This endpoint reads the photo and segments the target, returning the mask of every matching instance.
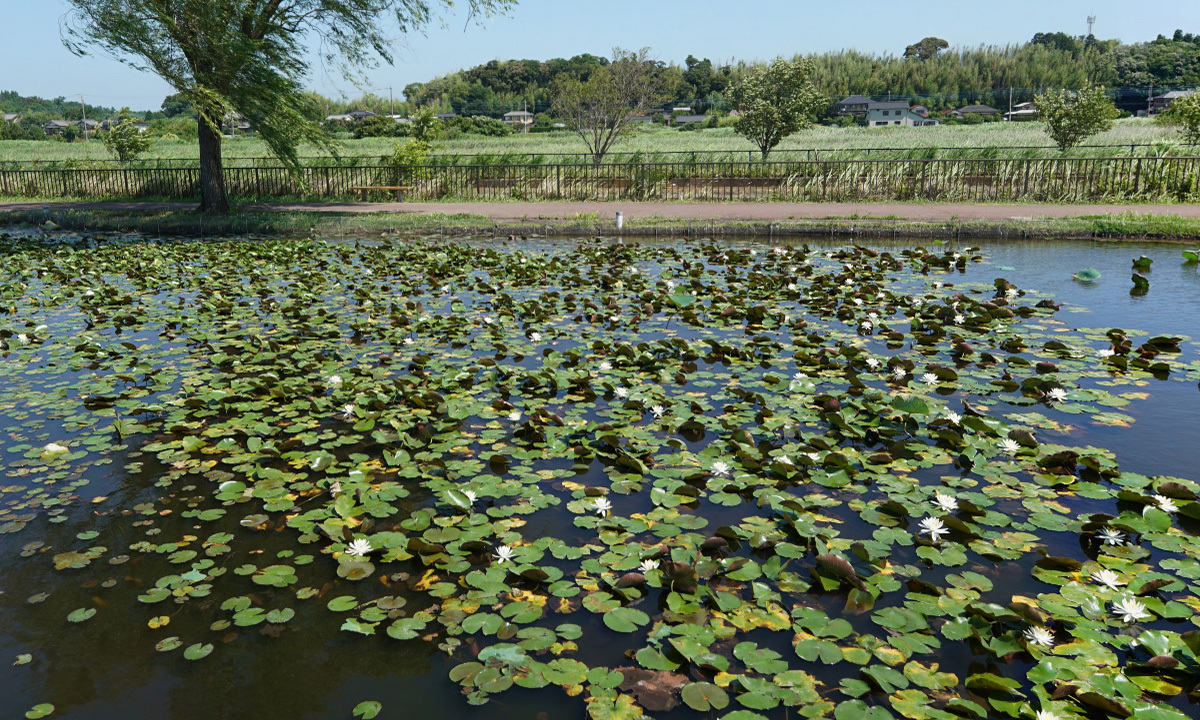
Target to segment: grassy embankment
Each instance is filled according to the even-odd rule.
[[[848,159],[868,157],[1058,157],[1040,123],[992,123],[920,128],[812,128],[787,137],[777,149],[774,159],[804,159],[787,151],[814,150],[819,159]],[[615,147],[614,160],[675,160],[664,153],[720,153],[737,160],[757,157],[756,147],[729,128],[684,132],[657,127],[642,127]],[[437,156],[483,155],[490,161],[527,162],[531,156],[584,153],[580,138],[566,132],[498,137],[467,136],[437,142]],[[1154,148],[1134,147],[1134,155],[1195,154],[1195,148],[1183,146],[1175,130],[1146,120],[1128,119],[1115,122],[1111,130],[1089,139],[1085,144],[1114,147],[1080,147],[1067,154],[1085,157],[1130,155],[1130,145],[1158,145]],[[109,163],[111,158],[98,141],[68,143],[49,141],[8,141],[0,143],[0,162],[75,163]],[[384,138],[341,141],[341,154],[346,161],[372,164],[391,152],[395,140]],[[142,159],[147,162],[167,159],[195,161],[199,153],[194,141],[158,139]],[[265,144],[255,137],[226,140],[223,153],[228,162],[268,156]],[[312,147],[302,147],[300,153],[311,164],[326,163]],[[895,148],[899,152],[882,154],[878,148]],[[538,161],[549,162],[561,159],[544,157]]]
[[[527,218],[501,222],[481,215],[455,214],[348,214],[289,212],[236,212],[224,217],[205,216],[191,211],[164,210],[133,213],[91,210],[31,211],[0,212],[0,228],[57,228],[82,232],[126,232],[166,236],[217,237],[240,235],[292,235],[359,236],[392,233],[493,236],[566,235],[571,236],[618,235],[611,220],[592,213],[556,218]],[[1069,218],[997,221],[970,220],[916,221],[897,217],[867,218],[854,216],[769,222],[761,221],[701,220],[667,217],[627,219],[621,235],[659,238],[721,236],[774,237],[891,237],[1120,240],[1147,239],[1193,243],[1200,239],[1200,219],[1127,213],[1116,216],[1085,216]]]

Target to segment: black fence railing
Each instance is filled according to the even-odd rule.
[[[1190,156],[1196,154],[1198,146],[1170,140],[1154,143],[1088,144],[1076,146],[1064,154],[1055,145],[989,146],[834,147],[778,149],[772,152],[769,161],[796,161],[886,159],[988,159],[1038,157],[1091,157]],[[429,156],[430,165],[563,164],[592,164],[592,156],[583,152],[521,152],[501,151],[458,153],[442,151]],[[56,160],[0,160],[0,170],[55,169],[77,170],[90,169],[176,169],[198,166],[198,158],[148,158],[124,162],[103,158]],[[665,150],[661,151],[624,151],[609,153],[603,161],[608,164],[679,162],[760,162],[760,152],[755,150]],[[311,167],[339,166],[346,167],[379,165],[382,154],[366,155],[359,153],[340,156],[305,156],[299,158],[301,165]],[[225,156],[222,161],[225,167],[271,168],[279,166],[278,158]]]
[[[240,200],[307,199],[349,199],[358,197],[357,187],[404,185],[412,188],[406,196],[415,201],[609,200],[662,201],[864,201],[904,200],[1079,202],[1105,201],[1174,202],[1200,201],[1200,157],[943,159],[681,163],[560,164],[344,167],[334,166],[303,167],[296,174],[283,167],[225,168],[224,177],[229,196]],[[0,197],[119,199],[199,197],[199,171],[193,167],[60,170],[0,170]],[[391,192],[379,191],[378,199],[391,198]]]

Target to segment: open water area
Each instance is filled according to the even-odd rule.
[[[1032,718],[1039,709],[1063,717],[1200,717],[1197,612],[1200,608],[1200,264],[1185,262],[1178,244],[1002,240],[952,244],[919,238],[854,245],[799,241],[409,238],[188,241],[0,232],[0,718],[350,718],[354,709],[383,718],[792,718]]]

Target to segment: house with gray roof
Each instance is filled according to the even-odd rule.
[[[870,98],[856,94],[848,97],[839,102],[834,104],[835,114],[839,116],[855,115],[856,116],[864,115],[868,112],[870,104],[873,102]]]
[[[971,114],[990,116],[997,116],[1001,114],[1000,110],[990,106],[979,104],[971,104],[958,109],[957,112],[964,116]]]
[[[1178,100],[1190,96],[1194,91],[1171,91],[1151,98],[1150,105],[1150,114],[1153,115],[1166,110],[1170,108],[1173,103]]]
[[[937,120],[925,117],[913,111],[907,102],[901,101],[893,102],[872,102],[866,114],[866,127],[898,126],[917,127],[930,126],[939,124]]]

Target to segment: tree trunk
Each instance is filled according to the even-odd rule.
[[[198,129],[200,160],[200,168],[201,212],[213,214],[226,214],[229,208],[223,176],[221,150],[221,134],[202,118],[198,118]]]

